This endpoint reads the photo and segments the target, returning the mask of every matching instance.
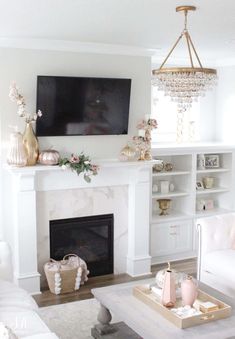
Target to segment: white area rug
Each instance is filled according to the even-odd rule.
[[[98,323],[97,318],[98,313],[99,309],[99,303],[94,299],[87,299],[89,300],[80,301],[57,305],[47,307],[39,308],[39,315],[53,332],[57,334],[60,339],[88,339],[92,338],[90,333],[93,326]],[[119,321],[113,318],[114,322]]]

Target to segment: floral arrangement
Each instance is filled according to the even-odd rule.
[[[19,88],[17,87],[15,82],[13,82],[10,87],[9,96],[10,100],[16,103],[18,107],[18,111],[17,112],[19,116],[25,118],[25,122],[27,123],[34,122],[38,119],[37,118],[42,116],[42,114],[41,110],[38,110],[38,112],[33,114],[33,115],[28,114],[26,110],[26,106],[25,99],[23,95],[19,93]]]
[[[150,118],[150,115],[145,115],[145,119],[142,119],[137,125],[138,132],[138,136],[133,136],[133,141],[136,146],[137,151],[140,153],[139,160],[150,160],[152,159],[151,150],[151,132],[152,130],[157,128],[158,125],[156,119],[154,119]]]
[[[90,158],[82,153],[80,155],[76,155],[72,154],[70,158],[64,158],[60,159],[59,164],[63,169],[70,169],[80,175],[80,173],[84,173],[84,179],[87,183],[91,182],[91,176],[93,175],[97,175],[98,173],[99,167],[96,165],[92,164]]]
[[[151,130],[157,128],[158,124],[156,120],[157,119],[153,119],[149,118],[150,119],[144,120],[144,119],[140,121],[137,125],[137,129],[148,129],[150,128]]]

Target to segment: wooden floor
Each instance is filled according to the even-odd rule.
[[[78,291],[70,293],[60,295],[56,295],[52,294],[49,290],[43,291],[41,294],[33,296],[39,306],[42,307],[59,304],[81,300],[92,298],[91,289],[105,286],[118,284],[122,283],[136,280],[145,279],[149,277],[155,277],[156,272],[166,267],[166,263],[152,266],[152,274],[143,277],[133,278],[126,274],[114,275],[109,275],[97,277],[91,277]],[[190,260],[179,261],[171,263],[171,267],[178,271],[182,271],[191,274],[196,275],[196,259],[188,259]]]

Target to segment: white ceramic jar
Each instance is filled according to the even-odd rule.
[[[162,194],[166,194],[169,193],[169,183],[170,185],[169,181],[165,180],[161,181],[160,180],[160,184],[161,192]]]

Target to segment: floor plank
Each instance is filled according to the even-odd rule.
[[[156,272],[166,267],[166,264],[159,264],[152,266],[152,274],[150,275],[134,278],[133,278],[126,274],[114,275],[114,274],[96,277],[92,277],[77,291],[70,293],[63,294],[59,295],[54,295],[48,290],[43,291],[41,294],[33,296],[39,306],[42,307],[70,302],[92,298],[91,289],[101,287],[123,283],[136,280],[144,279],[150,277],[155,277]],[[196,275],[196,259],[192,258],[187,260],[172,262],[170,266],[178,271],[182,271],[191,274]]]

